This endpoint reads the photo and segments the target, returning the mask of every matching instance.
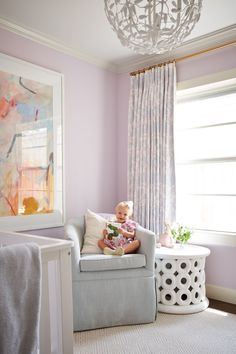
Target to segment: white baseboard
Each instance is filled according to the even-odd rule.
[[[236,304],[236,289],[227,288],[219,287],[214,285],[206,284],[206,293],[207,297],[213,299],[225,302],[227,303]]]

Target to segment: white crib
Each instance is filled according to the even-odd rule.
[[[0,245],[6,245],[29,242],[34,242],[38,244],[41,250],[42,264],[42,278],[40,328],[40,354],[73,354],[73,319],[72,302],[71,259],[71,248],[74,242],[60,239],[56,239],[26,234],[0,231]]]

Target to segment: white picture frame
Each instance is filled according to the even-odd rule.
[[[38,229],[62,226],[64,222],[63,169],[63,75],[59,73],[7,55],[0,53],[0,230],[18,231]]]

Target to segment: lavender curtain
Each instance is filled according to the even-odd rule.
[[[170,63],[131,77],[131,87],[129,107],[128,155],[128,199],[134,201],[134,219],[143,226],[153,231],[158,235],[163,232],[165,223],[171,223],[175,221],[176,194],[175,185],[174,150],[173,122],[176,80],[176,74],[175,63]]]

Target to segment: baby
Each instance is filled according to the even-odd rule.
[[[107,229],[103,230],[104,239],[98,241],[98,246],[103,250],[104,254],[109,255],[114,255],[121,256],[127,253],[134,253],[138,249],[140,245],[140,241],[135,238],[135,234],[137,223],[130,219],[133,213],[133,202],[124,201],[117,204],[115,211],[116,220],[113,220],[121,225],[117,230],[119,234],[117,237],[108,238],[108,233]]]

